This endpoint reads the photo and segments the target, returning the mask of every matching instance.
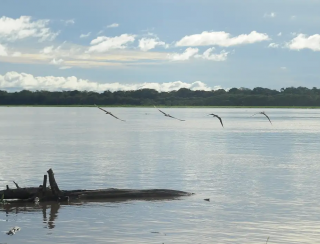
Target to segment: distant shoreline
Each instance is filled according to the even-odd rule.
[[[263,108],[270,108],[279,109],[283,108],[290,109],[320,109],[320,106],[175,106],[157,105],[157,107],[162,108],[256,108],[254,109]],[[0,107],[96,107],[93,105],[0,105]],[[105,107],[109,107],[130,108],[154,108],[153,106],[141,105],[143,106],[125,105],[100,105],[98,106]]]

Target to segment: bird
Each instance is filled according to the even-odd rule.
[[[168,117],[179,120],[180,121],[184,121],[186,120],[182,120],[174,117],[162,111],[155,106],[153,106],[157,109],[163,114],[167,117]]]
[[[214,114],[210,114],[207,116],[212,115],[213,117],[217,117],[219,119],[222,126],[223,127],[224,127],[223,124],[221,117],[217,116],[219,115]]]
[[[203,199],[206,201],[210,201],[210,198],[206,198],[208,199]]]
[[[254,114],[250,117],[252,117],[257,114],[261,114],[265,116],[266,116],[266,119],[267,117],[272,126],[272,123],[270,119],[266,114],[265,112],[260,112],[255,114]]]
[[[20,231],[20,227],[16,226],[14,227],[5,234],[9,235],[13,235],[17,232]]]
[[[120,119],[114,115],[110,112],[103,109],[99,107],[95,104],[94,104],[96,107],[103,111],[108,115],[110,115],[115,118],[122,121],[126,121],[121,119]]]

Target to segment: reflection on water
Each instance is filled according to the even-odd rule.
[[[320,110],[264,109],[272,121],[273,125],[264,117],[250,117],[260,109],[182,109],[166,108],[166,112],[187,121],[182,122],[164,117],[157,110],[149,108],[108,108],[128,122],[120,122],[93,108],[6,108],[0,107],[0,189],[15,181],[21,186],[39,186],[42,182],[43,173],[52,167],[60,189],[133,188],[141,189],[154,188],[166,188],[197,193],[196,195],[175,201],[86,202],[75,205],[53,204],[44,205],[0,206],[0,243],[18,244],[23,243],[222,243],[265,243],[269,235],[269,243],[317,243],[320,237],[319,199],[320,191],[320,167],[319,163],[320,153]],[[12,237],[3,233],[14,226],[21,226],[21,231]],[[225,128],[221,127],[218,120],[206,117],[210,113],[215,113],[222,117]],[[203,198],[210,198],[210,202],[204,201]],[[166,235],[156,234],[151,232],[165,233]]]
[[[34,204],[35,203],[29,204],[23,204],[19,203],[21,204],[4,204],[0,210],[6,213],[6,217],[10,219],[10,215],[16,215],[20,213],[38,213],[42,212],[43,218],[43,223],[46,224],[45,228],[53,229],[55,226],[55,220],[57,219],[58,215],[58,211],[61,205],[60,203],[54,203],[48,204],[44,203]],[[47,217],[47,213],[49,210],[49,220]]]
[[[27,202],[23,203],[19,202],[8,201],[4,204],[0,205],[0,212],[5,212],[8,220],[13,215],[28,213],[38,213],[42,212],[43,219],[43,223],[45,224],[44,228],[52,229],[55,228],[55,221],[58,217],[59,209],[65,207],[92,207],[92,205],[97,204],[99,205],[107,203],[118,204],[132,201],[134,200],[116,199],[112,199],[102,200],[96,199],[89,202],[79,201],[65,203],[67,202],[43,202],[33,203]],[[158,199],[156,198],[145,199],[142,201],[151,202],[156,202],[178,200],[183,200],[186,196],[184,197],[163,197]],[[49,212],[49,218],[46,216]]]

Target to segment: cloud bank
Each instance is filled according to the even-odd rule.
[[[173,61],[182,61],[189,60],[189,59],[197,54],[199,50],[198,48],[192,48],[190,47],[188,48],[182,53],[181,54],[177,53],[168,54],[168,58]]]
[[[270,39],[268,35],[264,33],[260,33],[253,31],[248,34],[242,34],[235,37],[231,37],[231,34],[223,31],[217,32],[209,32],[205,31],[200,34],[196,34],[183,37],[180,41],[176,42],[176,46],[209,46],[207,45],[216,46],[214,45],[225,47],[248,44],[252,44],[258,42],[265,41]]]
[[[289,49],[293,50],[310,49],[314,51],[320,51],[320,35],[318,34],[317,34],[310,36],[309,37],[304,34],[299,34],[288,43],[286,45]]]
[[[159,41],[158,39],[152,38],[143,38],[139,40],[139,46],[140,50],[145,51],[147,51],[153,49],[157,46],[164,46],[166,45],[165,42]]]
[[[131,84],[109,83],[100,83],[78,78],[74,76],[66,77],[44,76],[39,76],[37,77],[30,74],[24,73],[20,73],[12,71],[0,76],[0,90],[11,90],[17,91],[25,89],[30,90],[42,90],[55,91],[68,90],[91,91],[102,92],[106,90],[115,91],[122,90],[126,91],[131,90],[135,90],[147,88],[167,92],[177,90],[181,88],[187,88],[193,90],[203,90],[208,91],[221,89],[221,86],[209,87],[204,83],[200,81],[196,81],[191,83],[186,83],[181,81],[177,81],[164,83],[147,83]]]
[[[123,35],[113,37],[101,36],[97,37],[97,38],[92,40],[90,44],[92,45],[88,50],[88,52],[104,52],[115,49],[124,49],[126,48],[128,43],[133,42],[135,39],[135,35],[125,34],[121,34]]]
[[[49,27],[48,28],[49,20],[43,19],[32,21],[31,16],[22,16],[19,18],[15,19],[4,16],[0,18],[0,39],[8,41],[14,41],[30,37],[34,37],[39,38],[39,41],[49,40],[53,40],[58,34],[51,31]]]
[[[194,58],[202,59],[214,61],[224,61],[226,60],[229,53],[224,50],[223,50],[219,53],[214,53],[212,52],[216,49],[214,47],[210,48],[203,52],[203,54],[198,54],[199,50],[200,49],[196,48],[189,47],[182,53],[176,53],[168,54],[168,59],[170,59],[172,61],[184,61]]]

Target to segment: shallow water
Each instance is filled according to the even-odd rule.
[[[153,108],[107,108],[113,113],[127,122],[122,122],[104,114],[96,108],[60,108],[0,107],[0,189],[8,184],[13,187],[13,179],[21,186],[36,186],[41,184],[43,175],[49,168],[53,168],[60,189],[129,188],[166,188],[194,192],[194,196],[174,200],[156,201],[85,202],[74,205],[61,204],[14,206],[0,207],[0,243],[154,243],[264,243],[270,237],[269,243],[317,243],[320,237],[319,199],[320,194],[319,165],[320,149],[320,110],[304,109],[264,109],[272,120],[273,125],[262,115],[250,116],[260,109],[168,108],[162,109],[175,117],[187,120],[183,122],[165,117]],[[12,237],[4,233],[14,226],[20,226],[22,230]],[[207,113],[216,113],[222,117],[225,127],[215,118],[206,117]],[[204,201],[203,198],[210,198],[210,202]]]

